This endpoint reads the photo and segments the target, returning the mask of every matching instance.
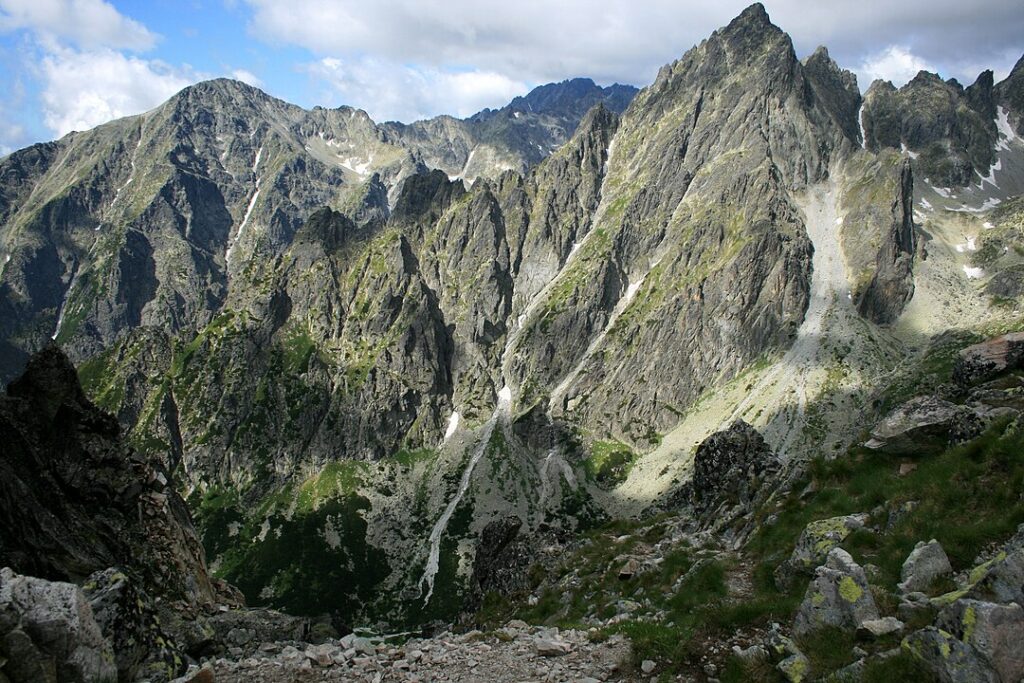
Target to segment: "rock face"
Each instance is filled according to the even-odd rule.
[[[835,548],[829,553],[825,564],[816,570],[816,576],[809,586],[797,614],[794,631],[799,637],[827,627],[833,627],[853,632],[864,622],[878,619],[879,615],[863,569],[855,563],[850,555],[840,548]]]
[[[110,643],[104,638],[94,618],[89,602],[79,587],[72,584],[22,576],[5,567],[0,572],[0,652],[4,658],[3,677],[13,683],[41,682],[46,683],[112,683],[117,680],[118,673]]]
[[[913,177],[909,161],[900,166],[898,191],[891,208],[891,221],[888,230],[883,233],[872,278],[858,300],[858,311],[866,318],[880,324],[886,324],[894,322],[913,295],[914,289],[912,270],[917,244],[917,240],[913,220]]]
[[[119,440],[120,428],[114,418],[93,406],[83,395],[73,366],[54,345],[33,356],[23,376],[9,386],[7,396],[0,398],[0,437],[6,445],[0,457],[0,516],[6,521],[0,528],[0,562],[18,571],[53,580],[82,580],[94,572],[118,565],[138,574],[153,594],[195,605],[212,604],[217,593],[207,571],[203,552],[186,507],[161,463],[136,454]]]
[[[872,151],[887,147],[898,149],[902,146],[918,154],[916,162],[922,176],[938,187],[963,186],[973,182],[976,171],[985,175],[995,160],[996,124],[991,71],[983,72],[974,84],[965,90],[956,80],[944,81],[935,74],[923,71],[898,90],[889,82],[875,81],[865,94],[862,120],[866,136],[865,146]]]

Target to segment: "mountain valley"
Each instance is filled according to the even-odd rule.
[[[545,85],[503,107],[460,119],[376,123],[356,108],[302,110],[239,82],[221,79],[192,85],[153,110],[0,158],[0,377],[9,387],[0,405],[3,531],[0,543],[0,683],[33,680],[962,680],[1019,681],[1024,675],[1024,399],[1024,57],[1000,83],[986,70],[969,86],[923,71],[901,88],[878,80],[865,89],[821,47],[801,60],[789,37],[757,3],[669,65],[643,90],[580,79]],[[82,647],[59,650],[32,621],[31,594],[52,609],[91,614],[68,627]],[[28,652],[52,669],[16,668]]]

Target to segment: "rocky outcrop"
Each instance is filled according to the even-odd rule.
[[[824,565],[817,568],[815,577],[809,586],[797,613],[794,631],[799,637],[829,627],[853,632],[865,622],[878,619],[879,615],[864,571],[847,552],[836,547],[829,553]]]
[[[69,583],[22,576],[5,567],[0,572],[0,656],[2,660],[0,676],[11,683],[112,683],[119,679],[112,645],[104,637],[94,618],[89,602],[79,587]]]
[[[713,507],[714,503],[723,500],[749,504],[757,489],[757,483],[779,469],[778,458],[771,450],[759,432],[744,421],[738,420],[727,429],[709,436],[698,446],[694,457],[693,496],[695,503],[704,508]]]
[[[893,454],[921,454],[941,450],[949,445],[977,435],[982,429],[982,420],[972,409],[931,396],[916,398],[896,408],[871,430],[871,439],[864,444],[869,448]]]
[[[873,83],[865,95],[862,119],[866,135],[865,146],[874,151],[888,147],[898,149],[904,147],[920,155],[914,162],[921,176],[937,187],[964,186],[974,182],[976,172],[986,173],[995,160],[996,127],[991,72],[982,72],[975,84],[966,89],[954,80],[944,81],[936,74],[923,71],[908,83],[897,90],[891,83],[880,81]]]
[[[1013,125],[1018,134],[1024,136],[1024,56],[1016,62],[1008,77],[994,88],[995,98],[1011,112]]]
[[[16,571],[53,580],[83,580],[91,574],[117,565],[138,574],[152,594],[194,605],[213,604],[217,594],[206,567],[203,551],[184,503],[172,485],[170,476],[160,463],[138,455],[120,441],[120,429],[114,418],[93,406],[83,395],[74,367],[56,346],[50,346],[31,359],[24,375],[8,387],[7,397],[0,398],[0,437],[6,445],[0,458],[0,553],[0,562]]]
[[[528,572],[535,555],[531,547],[531,541],[522,534],[523,524],[519,518],[513,517],[494,521],[486,525],[481,533],[474,560],[472,576],[474,585],[468,609],[478,606],[483,597],[492,592],[502,596],[511,596],[520,595],[531,588]]]
[[[903,649],[927,664],[940,680],[946,683],[974,683],[981,682],[998,683],[1000,680],[995,672],[984,660],[977,651],[949,633],[935,627],[927,627],[908,636],[902,643]]]
[[[914,294],[913,269],[917,240],[913,219],[913,176],[910,163],[905,161],[900,168],[897,192],[891,206],[889,228],[883,230],[881,236],[881,246],[878,251],[873,276],[857,301],[858,311],[866,318],[879,324],[893,323]]]
[[[942,611],[935,622],[940,630],[950,634],[972,648],[991,668],[1001,681],[1017,681],[1024,677],[1024,643],[1020,637],[1024,630],[1024,609],[1018,604],[1001,604],[966,599],[959,600]]]
[[[1008,371],[1020,368],[1024,360],[1024,333],[1017,332],[1005,335],[969,346],[960,351],[955,362],[952,375],[954,382],[963,387],[975,386]]]

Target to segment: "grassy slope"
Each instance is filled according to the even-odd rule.
[[[762,629],[774,622],[791,623],[808,582],[802,579],[787,593],[776,588],[773,571],[788,557],[804,527],[812,521],[849,513],[871,513],[871,525],[889,529],[882,533],[854,532],[843,545],[861,565],[876,565],[871,581],[882,616],[894,615],[898,600],[895,591],[903,561],[919,540],[939,539],[957,571],[970,569],[981,552],[1006,539],[1024,520],[1024,423],[1005,420],[992,425],[982,436],[939,453],[925,453],[902,459],[854,446],[843,459],[811,461],[791,494],[773,508],[755,511],[761,528],[739,554],[701,552],[680,543],[666,552],[660,566],[625,581],[617,576],[624,557],[641,544],[653,544],[665,537],[673,517],[630,523],[619,521],[594,531],[545,580],[542,568],[534,569],[539,602],[526,608],[489,596],[479,617],[485,626],[515,615],[528,621],[566,626],[591,623],[594,617],[605,621],[619,612],[621,599],[642,603],[636,617],[597,630],[595,639],[616,631],[628,634],[634,642],[634,665],[652,658],[666,680],[678,673],[694,673],[709,644],[752,629]],[[831,671],[853,661],[851,636],[830,632],[799,643],[817,671]],[[902,656],[869,668],[866,680],[928,680],[915,662]],[[747,670],[733,657],[721,673],[722,680],[773,680],[775,669]],[[951,365],[942,349],[921,370],[923,379],[947,380]],[[729,578],[736,575],[748,575],[751,587],[740,595],[730,594]],[[896,647],[898,639],[860,646],[875,652]],[[898,475],[899,465],[912,461],[918,468],[904,477]],[[890,512],[904,510],[911,501],[918,504],[891,523]],[[571,573],[580,579],[566,586],[558,581]],[[890,391],[902,394],[907,388],[895,384]],[[889,405],[894,397],[884,396],[881,401]],[[935,586],[938,593],[951,587]]]

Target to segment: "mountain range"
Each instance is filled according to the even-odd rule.
[[[969,343],[1023,327],[1024,259],[1024,57],[999,84],[987,70],[968,86],[923,71],[901,88],[876,80],[866,90],[821,47],[803,59],[758,3],[669,65],[643,90],[577,79],[543,86],[497,110],[411,123],[376,123],[356,108],[302,110],[234,80],[192,85],[152,111],[15,152],[0,161],[0,380],[18,378],[34,353],[60,349],[77,365],[83,396],[115,418],[134,454],[160,463],[192,514],[211,574],[238,587],[248,603],[383,630],[456,620],[487,606],[491,592],[535,591],[522,582],[550,544],[571,548],[601,526],[680,515],[736,552],[766,520],[749,521],[777,500],[719,474],[719,469],[745,467],[752,482],[768,478],[787,496],[813,462],[843,461],[888,412],[915,395],[942,391],[953,355]],[[728,490],[748,517],[708,521]],[[203,565],[204,601],[214,591]],[[44,564],[14,566],[25,574]]]

